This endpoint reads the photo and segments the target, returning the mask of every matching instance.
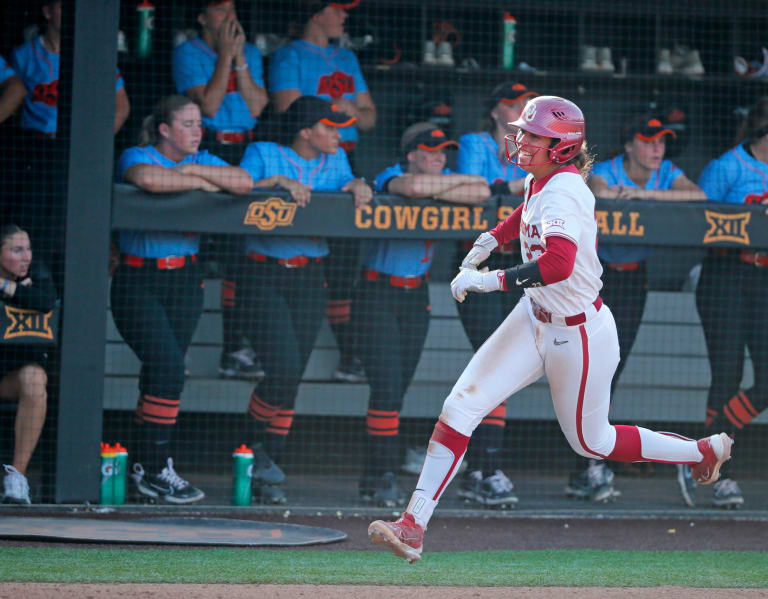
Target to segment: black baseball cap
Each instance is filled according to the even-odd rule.
[[[666,128],[658,118],[647,116],[637,117],[629,121],[624,127],[622,131],[622,143],[626,143],[636,138],[645,141],[652,141],[660,138],[668,134],[675,138],[677,137],[675,132],[671,128]]]
[[[499,102],[508,104],[512,104],[521,99],[538,96],[538,93],[528,90],[524,84],[518,83],[511,83],[507,82],[499,85],[492,91],[486,102],[486,106],[488,111],[492,110]]]
[[[408,128],[404,133],[401,140],[401,148],[404,154],[406,154],[414,150],[419,149],[430,151],[435,151],[443,149],[447,147],[458,147],[458,143],[449,139],[445,133],[431,123],[419,123]]]
[[[336,106],[318,97],[305,95],[298,98],[291,104],[284,114],[286,124],[294,133],[306,128],[310,128],[319,122],[332,126],[342,128],[352,125],[357,119],[338,110]]]
[[[359,4],[360,0],[339,1],[321,0],[298,0],[296,7],[300,22],[304,23],[317,13],[329,6],[346,10],[354,8]]]

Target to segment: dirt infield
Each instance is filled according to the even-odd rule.
[[[435,515],[425,536],[424,552],[490,550],[580,549],[627,550],[744,550],[765,551],[768,547],[768,520],[686,519],[622,519],[576,516],[569,518],[481,517],[447,517]],[[336,529],[348,533],[347,541],[329,544],[289,548],[308,551],[382,551],[368,543],[367,528],[372,519],[393,517],[382,513],[376,516],[291,515],[286,518],[277,514],[250,513],[246,514],[218,513],[217,517],[279,522]],[[53,546],[82,547],[95,546],[87,544],[8,540],[0,540],[0,546]],[[102,515],[84,514],[80,516],[105,520],[147,518],[150,514],[127,513]],[[27,515],[72,517],[72,513],[36,511],[27,511]],[[147,545],[111,544],[112,547],[141,549],[155,546]],[[174,545],[162,545],[166,550],[184,549]],[[15,517],[24,514],[24,510],[14,510]]]
[[[69,584],[41,583],[31,584],[11,583],[0,585],[0,599],[102,599],[268,599],[293,599],[297,598],[330,599],[347,596],[357,599],[523,599],[556,599],[566,597],[570,599],[712,599],[726,596],[730,599],[755,599],[768,597],[768,591],[761,589],[696,589],[680,587],[626,588],[608,589],[600,587],[579,588],[569,587],[470,587],[425,587],[302,585],[224,585],[202,584]]]

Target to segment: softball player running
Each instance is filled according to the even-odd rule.
[[[707,400],[706,425],[710,430],[723,427],[735,434],[768,407],[768,334],[765,325],[764,291],[768,289],[768,252],[761,250],[712,248],[704,260],[696,294],[697,306],[706,340],[712,378]],[[741,204],[768,204],[768,97],[763,97],[752,106],[738,133],[736,146],[709,163],[700,176],[699,184],[711,201]],[[713,488],[712,504],[722,508],[740,507],[745,501],[737,482],[726,474]],[[751,389],[739,389],[743,374],[745,345],[749,350],[754,372],[754,383]]]
[[[596,197],[614,199],[634,199],[664,201],[702,201],[706,199],[704,192],[684,174],[682,170],[665,158],[666,136],[676,134],[670,129],[664,128],[661,121],[650,115],[633,115],[622,127],[620,141],[623,151],[608,160],[595,164],[587,184]],[[651,247],[638,245],[599,244],[598,254],[603,270],[601,296],[610,307],[616,323],[620,350],[620,358],[611,386],[612,396],[638,333],[647,297],[648,288],[646,261],[653,251]],[[565,489],[566,495],[596,501],[610,500],[619,493],[613,487],[613,474],[602,461],[590,459],[585,470],[572,474]]]
[[[506,135],[514,133],[511,123],[519,118],[527,102],[538,94],[519,83],[505,83],[496,87],[486,101],[485,127],[483,131],[463,135],[459,140],[458,172],[479,175],[486,179],[494,194],[517,195],[522,193],[526,172],[507,160],[504,141]],[[501,451],[506,420],[506,400],[485,417],[474,434],[472,446],[467,455],[467,472],[458,490],[459,497],[488,506],[510,507],[518,501],[513,484],[501,469]],[[460,319],[473,348],[476,352],[510,312],[522,294],[522,289],[505,294],[474,296],[457,305]],[[489,259],[486,265],[489,269],[504,268],[521,262],[519,246],[513,243],[499,248]],[[472,246],[472,241],[462,241],[457,246],[457,266],[461,263],[465,254]]]
[[[401,240],[370,240],[363,261],[362,278],[357,285],[353,307],[360,320],[360,353],[370,387],[370,396],[366,421],[367,444],[359,490],[363,500],[390,507],[404,504],[406,498],[396,483],[395,466],[398,459],[399,418],[404,396],[415,372],[424,344],[429,324],[429,294],[426,282],[434,254],[433,241]],[[375,187],[377,191],[399,194],[411,198],[429,197],[444,201],[471,204],[481,203],[489,197],[490,191],[484,179],[477,175],[452,174],[446,166],[446,148],[459,145],[431,123],[416,123],[404,132],[401,142],[405,160],[386,169],[376,177]]]
[[[200,236],[196,234],[146,231],[119,231],[120,263],[113,276],[111,288],[111,310],[117,329],[141,362],[138,403],[134,417],[138,430],[138,440],[131,446],[136,456],[132,477],[140,494],[172,503],[181,504],[199,501],[205,494],[180,477],[174,470],[170,446],[172,431],[177,419],[185,374],[184,357],[202,311],[203,280],[196,263]],[[118,161],[116,180],[133,184],[147,191],[159,193],[193,190],[218,191],[245,194],[252,189],[252,181],[248,173],[205,151],[198,151],[202,134],[200,110],[193,100],[184,96],[169,96],[159,101],[150,117],[144,120],[141,145],[125,150]]]
[[[281,486],[285,477],[278,464],[282,461],[286,439],[292,425],[295,401],[300,380],[310,356],[322,319],[325,302],[323,259],[328,253],[326,240],[318,238],[250,236],[245,239],[244,252],[247,258],[235,280],[238,291],[238,302],[243,312],[246,338],[254,341],[257,354],[262,357],[266,375],[251,394],[248,412],[251,418],[254,458],[253,480],[255,497],[262,503],[283,503],[287,500]],[[248,146],[241,165],[253,177],[256,187],[281,187],[289,191],[299,207],[305,207],[311,198],[311,191],[350,191],[359,207],[372,199],[372,190],[363,180],[354,178],[345,153],[339,146],[342,129],[354,123],[354,118],[335,110],[327,101],[311,96],[303,96],[295,101],[282,116],[280,143],[256,142]]]
[[[510,158],[527,171],[524,203],[500,225],[479,237],[450,286],[455,300],[464,301],[468,292],[485,293],[523,287],[524,297],[471,360],[447,398],[431,438],[422,473],[406,510],[396,522],[373,521],[368,530],[371,539],[411,562],[420,560],[424,532],[441,495],[457,471],[472,433],[481,420],[504,399],[543,376],[547,375],[557,420],[571,447],[582,456],[621,461],[649,461],[691,464],[694,479],[703,485],[717,481],[722,463],[730,458],[732,441],[724,432],[696,441],[671,433],[658,433],[637,426],[611,425],[608,420],[611,380],[620,356],[614,317],[599,297],[601,268],[596,252],[597,238],[593,196],[583,179],[592,161],[585,149],[585,124],[581,110],[569,100],[553,96],[540,96],[530,101],[517,122],[518,134],[507,138]],[[483,272],[476,270],[495,248],[519,236],[524,264],[509,269]]]

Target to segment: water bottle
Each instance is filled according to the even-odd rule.
[[[101,466],[100,489],[100,504],[105,505],[111,505],[114,501],[114,485],[113,487],[115,454],[114,449],[106,443],[101,443]]]
[[[253,451],[244,444],[243,444],[233,452],[233,475],[232,498],[232,505],[239,506],[246,506],[250,505],[252,492],[251,486],[254,457]]]
[[[136,7],[137,15],[137,35],[135,47],[136,57],[144,59],[149,57],[151,53],[152,43],[152,34],[154,27],[154,16],[155,6],[148,0],[144,0]]]
[[[502,65],[504,69],[512,69],[514,65],[514,50],[516,31],[516,19],[507,12],[504,16],[503,52],[502,57]]]
[[[122,505],[125,503],[126,495],[127,464],[128,460],[128,453],[126,449],[117,442],[113,447],[115,455],[114,459],[113,482],[113,505]]]

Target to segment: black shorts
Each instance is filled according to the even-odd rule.
[[[0,380],[8,374],[18,370],[28,364],[38,364],[45,369],[49,359],[49,353],[52,348],[36,347],[31,345],[15,344],[6,344],[0,343]]]

